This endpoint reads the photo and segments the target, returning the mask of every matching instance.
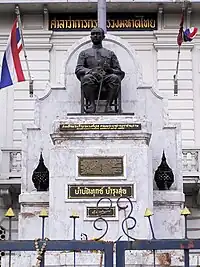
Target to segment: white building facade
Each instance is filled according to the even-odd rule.
[[[181,123],[182,135],[182,144],[184,191],[186,195],[186,205],[192,212],[188,225],[189,237],[200,237],[199,218],[200,220],[199,179],[200,157],[200,75],[200,34],[192,42],[184,43],[181,48],[178,82],[178,95],[174,97],[174,82],[173,77],[175,73],[178,52],[178,48],[176,39],[178,34],[182,11],[183,3],[179,1],[126,1],[112,0],[107,3],[109,33],[125,40],[136,50],[142,69],[144,84],[151,84],[167,100],[169,119],[171,123]],[[0,161],[1,165],[0,174],[0,218],[2,226],[7,230],[7,223],[4,218],[4,214],[11,204],[17,214],[19,210],[18,197],[20,193],[21,173],[22,125],[34,122],[34,109],[35,99],[43,95],[49,83],[53,88],[60,84],[67,51],[76,41],[89,34],[92,23],[95,24],[97,5],[96,1],[51,1],[31,1],[27,4],[25,0],[17,1],[5,1],[0,1],[0,54],[2,58],[15,15],[15,4],[19,4],[21,15],[25,43],[31,74],[34,80],[34,97],[30,98],[28,81],[17,84],[11,87],[0,90],[0,120],[1,124],[0,135]],[[186,4],[184,28],[194,26],[200,28],[199,14],[200,10],[200,1],[191,1]],[[23,54],[21,53],[22,65],[27,78],[27,70]],[[17,238],[17,219],[13,229],[13,238]],[[130,23],[129,18],[130,14],[134,18]],[[49,163],[45,161],[47,168]],[[80,93],[77,87],[77,94]],[[68,19],[63,19],[64,15]]]

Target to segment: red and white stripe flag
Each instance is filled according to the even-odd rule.
[[[24,74],[23,72],[19,55],[22,49],[22,44],[21,39],[20,32],[17,19],[16,19],[12,27],[12,28],[8,41],[7,47],[4,53],[2,64],[1,75],[0,85],[0,89],[10,86],[18,82],[26,81],[25,80]]]

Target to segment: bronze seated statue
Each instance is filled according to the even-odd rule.
[[[102,41],[105,37],[104,32],[101,28],[96,28],[91,31],[91,39],[93,43],[93,47],[80,52],[76,68],[75,73],[77,77],[81,83],[82,99],[83,101],[83,96],[86,100],[86,106],[82,100],[82,112],[83,110],[87,113],[95,113],[99,104],[99,100],[106,100],[105,111],[106,113],[117,112],[121,111],[121,108],[116,108],[116,104],[121,107],[121,102],[117,104],[121,97],[121,80],[124,78],[125,74],[121,69],[117,58],[113,51],[111,51],[102,47]],[[112,109],[114,104],[115,110]],[[113,105],[113,100],[115,102]],[[83,109],[83,104],[85,107]]]

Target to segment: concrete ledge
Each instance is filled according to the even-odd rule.
[[[24,193],[20,194],[19,199],[19,203],[22,204],[37,204],[42,203],[40,204],[45,204],[49,203],[49,192],[33,192],[29,193]]]
[[[157,190],[154,190],[153,193],[153,199],[154,205],[162,205],[164,203],[167,207],[167,205],[176,204],[174,203],[180,204],[185,202],[185,194],[183,192],[172,190],[165,190],[161,191]]]

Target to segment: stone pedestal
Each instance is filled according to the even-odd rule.
[[[154,190],[153,198],[154,200],[154,216],[153,218],[154,222],[155,236],[159,238],[168,239],[172,238],[177,239],[184,238],[184,220],[180,213],[184,206],[185,199],[185,195],[182,192],[173,190],[167,191],[160,191]]]
[[[73,222],[70,216],[75,212],[80,216],[76,221],[76,239],[81,239],[81,234],[85,233],[90,240],[102,235],[106,225],[102,222],[97,224],[103,231],[98,231],[93,227],[93,223],[99,216],[91,216],[87,209],[96,208],[97,202],[101,197],[111,198],[115,213],[105,218],[108,222],[108,231],[103,240],[116,241],[121,235],[123,240],[129,239],[122,230],[122,222],[130,211],[130,205],[126,212],[118,210],[116,201],[120,197],[130,197],[133,206],[132,215],[136,220],[136,227],[127,234],[137,239],[152,239],[148,221],[144,214],[146,208],[153,210],[154,214],[152,220],[156,238],[183,238],[184,227],[180,212],[184,202],[184,197],[180,185],[181,168],[175,178],[175,184],[176,188],[168,191],[158,191],[153,189],[152,151],[150,146],[151,138],[151,124],[132,115],[106,116],[89,115],[73,116],[68,115],[65,119],[54,121],[51,133],[52,145],[49,155],[49,161],[50,185],[49,192],[25,192],[20,195],[21,210],[19,224],[19,239],[34,239],[41,236],[41,220],[38,215],[43,207],[47,208],[49,212],[49,217],[46,221],[45,236],[54,240],[73,239]],[[145,251],[133,251],[126,254],[126,266],[134,267],[143,266],[152,266],[153,254]],[[46,252],[46,266],[58,267],[67,265],[73,266],[73,255],[68,252]],[[100,253],[82,252],[77,254],[77,267],[83,263],[87,266],[100,266]],[[28,253],[22,252],[13,257],[13,266],[18,267],[25,265],[29,267],[34,266],[36,259],[36,252]],[[170,255],[175,266],[182,266],[180,253],[176,252]],[[157,265],[162,265],[161,260],[166,256],[165,251],[158,251],[156,258]],[[173,143],[177,135],[175,127],[168,130],[174,133],[171,138],[168,132],[168,138]],[[108,199],[103,202],[103,207],[108,207],[110,203]],[[129,204],[124,198],[121,205]],[[179,156],[178,151],[173,158]],[[2,266],[6,266],[6,259]],[[99,164],[102,159],[104,164]],[[177,146],[177,151],[181,148]]]
[[[53,132],[51,135],[54,145],[50,152],[50,170],[49,210],[50,236],[51,239],[72,239],[72,220],[68,218],[75,211],[81,217],[76,220],[77,224],[76,229],[76,237],[80,239],[81,233],[86,233],[89,238],[97,237],[101,235],[91,225],[91,219],[87,215],[87,208],[96,206],[97,201],[102,197],[106,198],[110,197],[115,208],[118,197],[129,196],[133,204],[133,215],[137,221],[136,227],[130,234],[136,238],[149,238],[149,231],[148,222],[144,217],[145,207],[153,208],[153,183],[151,175],[152,169],[152,164],[150,155],[149,144],[151,133],[151,127],[149,123],[144,121],[140,121],[132,115],[122,116],[68,116],[64,121],[54,121]],[[124,218],[124,213],[116,211],[116,216],[109,218],[109,229],[108,233],[105,237],[106,240],[115,240],[122,234],[121,223]],[[103,160],[102,170],[98,169],[100,160]],[[116,164],[112,170],[112,159]],[[108,200],[103,204],[109,206]],[[132,189],[132,195],[127,191]],[[120,170],[119,164],[123,165]],[[116,163],[119,159],[121,163]]]
[[[49,204],[49,192],[34,192],[34,191],[30,193],[25,193],[21,194],[19,198],[19,202],[21,206],[21,210],[19,216],[19,239],[24,240],[30,239],[34,240],[36,238],[41,238],[42,232],[41,234],[42,226],[42,220],[39,216],[40,212],[44,208],[48,210]],[[48,227],[48,217],[45,222],[45,236],[49,236]]]

